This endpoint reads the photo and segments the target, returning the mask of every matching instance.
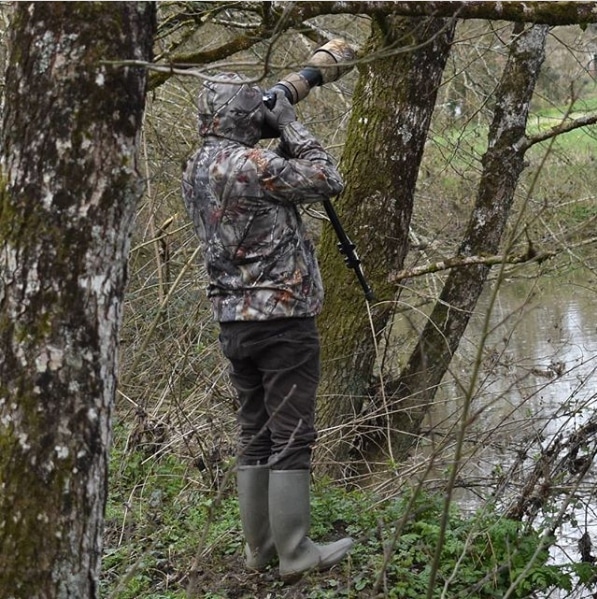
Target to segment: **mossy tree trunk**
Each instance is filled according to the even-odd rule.
[[[109,64],[123,59],[150,60],[155,19],[153,3],[87,3],[38,2],[15,4],[11,25],[11,43],[4,102],[0,204],[0,598],[97,598],[102,528],[107,486],[107,461],[110,436],[110,415],[115,393],[117,347],[131,226],[142,187],[136,169],[136,145],[145,104],[145,70]]]
[[[497,254],[502,242],[519,178],[523,170],[525,153],[529,145],[525,132],[530,102],[544,57],[548,26],[529,26],[517,25],[514,29],[508,60],[495,93],[494,117],[488,133],[488,148],[482,160],[483,169],[474,208],[458,253],[462,257]],[[370,406],[377,417],[368,422],[369,426],[363,428],[361,451],[370,459],[384,454],[387,447],[386,430],[392,430],[394,452],[403,452],[410,446],[435,395],[436,390],[448,368],[484,287],[490,267],[482,264],[453,269],[412,353],[398,379],[387,385],[384,405],[377,396]],[[382,412],[384,417],[381,423],[379,416]]]
[[[368,279],[380,302],[372,308],[372,317],[376,334],[380,336],[393,316],[395,287],[388,282],[388,272],[401,268],[406,254],[414,191],[419,167],[435,102],[454,32],[454,22],[430,18],[403,18],[395,17],[373,18],[371,37],[361,55],[366,59],[359,64],[360,76],[355,90],[352,113],[341,166],[347,187],[334,204],[347,232],[356,244]],[[320,427],[339,431],[325,447],[332,450],[335,461],[346,455],[350,444],[343,441],[345,428],[336,426],[351,421],[360,413],[371,386],[376,355],[376,342],[372,333],[363,294],[352,271],[345,268],[335,247],[337,239],[331,227],[326,227],[322,239],[321,266],[326,288],[325,309],[319,320],[322,339],[324,377],[322,381],[319,407]]]

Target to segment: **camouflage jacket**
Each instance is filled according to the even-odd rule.
[[[323,287],[312,241],[307,236],[298,208],[301,203],[319,202],[342,191],[342,181],[331,157],[303,125],[295,121],[283,128],[277,151],[254,147],[261,136],[265,109],[260,88],[214,82],[206,84],[199,98],[199,133],[204,138],[202,146],[187,163],[183,179],[183,199],[202,244],[209,279],[208,294],[212,302],[214,318],[220,322],[314,316],[320,312],[323,300]]]

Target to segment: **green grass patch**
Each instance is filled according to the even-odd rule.
[[[313,487],[311,537],[318,542],[330,541],[348,534],[357,541],[350,557],[329,572],[309,574],[292,586],[279,581],[275,566],[260,575],[245,571],[242,561],[242,539],[233,476],[223,477],[218,488],[207,488],[190,464],[172,454],[148,457],[142,449],[127,451],[117,443],[113,453],[113,475],[108,509],[101,588],[104,599],[180,599],[185,596],[191,570],[198,579],[199,597],[209,599],[274,597],[321,599],[332,597],[367,598],[378,595],[392,599],[426,598],[436,549],[440,540],[444,500],[442,494],[405,492],[399,499],[384,499],[364,491],[343,489],[329,481],[318,481]],[[432,598],[444,596],[483,599],[502,597],[511,584],[520,578],[512,597],[521,598],[552,589],[570,589],[579,573],[588,582],[597,572],[589,563],[578,567],[549,565],[548,545],[554,540],[543,541],[539,533],[488,509],[467,518],[454,507],[449,512]]]

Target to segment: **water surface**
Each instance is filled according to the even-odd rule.
[[[463,421],[463,407],[468,396],[474,397],[470,404],[465,435],[464,456],[459,474],[458,498],[464,509],[474,509],[499,488],[499,498],[505,504],[519,494],[541,452],[549,448],[554,439],[565,441],[594,415],[597,404],[597,288],[593,274],[567,279],[505,281],[494,295],[491,289],[485,294],[468,328],[448,375],[437,395],[437,401],[426,423],[426,434],[414,459],[427,459],[433,454],[437,462],[430,476],[444,476],[452,461],[457,436]],[[578,540],[587,532],[597,545],[597,478],[592,470],[575,492],[576,505],[567,507],[567,521],[558,528],[559,546],[552,552],[555,561],[579,561]],[[564,501],[571,496],[571,489],[563,487],[560,500]],[[479,364],[478,376],[474,377],[475,363]]]

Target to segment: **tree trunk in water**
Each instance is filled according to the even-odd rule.
[[[103,518],[105,504],[111,409],[115,395],[117,343],[132,221],[142,188],[136,169],[135,149],[144,110],[146,73],[141,69],[108,64],[113,60],[150,60],[155,18],[153,3],[16,3],[11,25],[11,49],[5,90],[0,206],[0,598],[97,598]]]
[[[415,185],[437,93],[453,36],[454,23],[439,19],[410,19],[392,17],[373,21],[371,38],[362,54],[370,59],[360,65],[360,76],[355,92],[345,151],[341,165],[346,185],[345,191],[334,203],[347,232],[358,248],[366,274],[378,300],[390,300],[372,307],[372,322],[378,338],[391,320],[395,305],[392,301],[396,289],[388,282],[388,272],[402,267],[406,252]],[[322,357],[324,376],[322,381],[319,408],[321,428],[334,430],[333,443],[326,439],[325,448],[332,451],[334,462],[347,455],[350,443],[346,425],[359,414],[371,387],[376,356],[376,339],[372,332],[363,293],[352,270],[345,268],[335,246],[337,239],[332,229],[327,226],[322,238],[321,265],[326,288],[325,309],[319,320],[322,337]]]
[[[505,230],[519,177],[524,167],[524,157],[527,147],[525,131],[529,107],[535,85],[544,57],[544,50],[547,26],[533,26],[525,29],[519,24],[515,28],[508,61],[495,95],[496,101],[495,113],[488,137],[488,148],[483,159],[483,170],[475,205],[459,252],[459,256],[490,255],[497,253]],[[375,425],[370,420],[368,429],[363,434],[362,454],[369,459],[386,454],[388,438],[383,431],[392,429],[393,455],[403,454],[409,448],[434,397],[436,390],[448,368],[485,284],[490,267],[485,265],[472,265],[452,270],[419,340],[399,378],[386,386],[386,402],[384,408],[378,397],[372,412],[376,413]]]

